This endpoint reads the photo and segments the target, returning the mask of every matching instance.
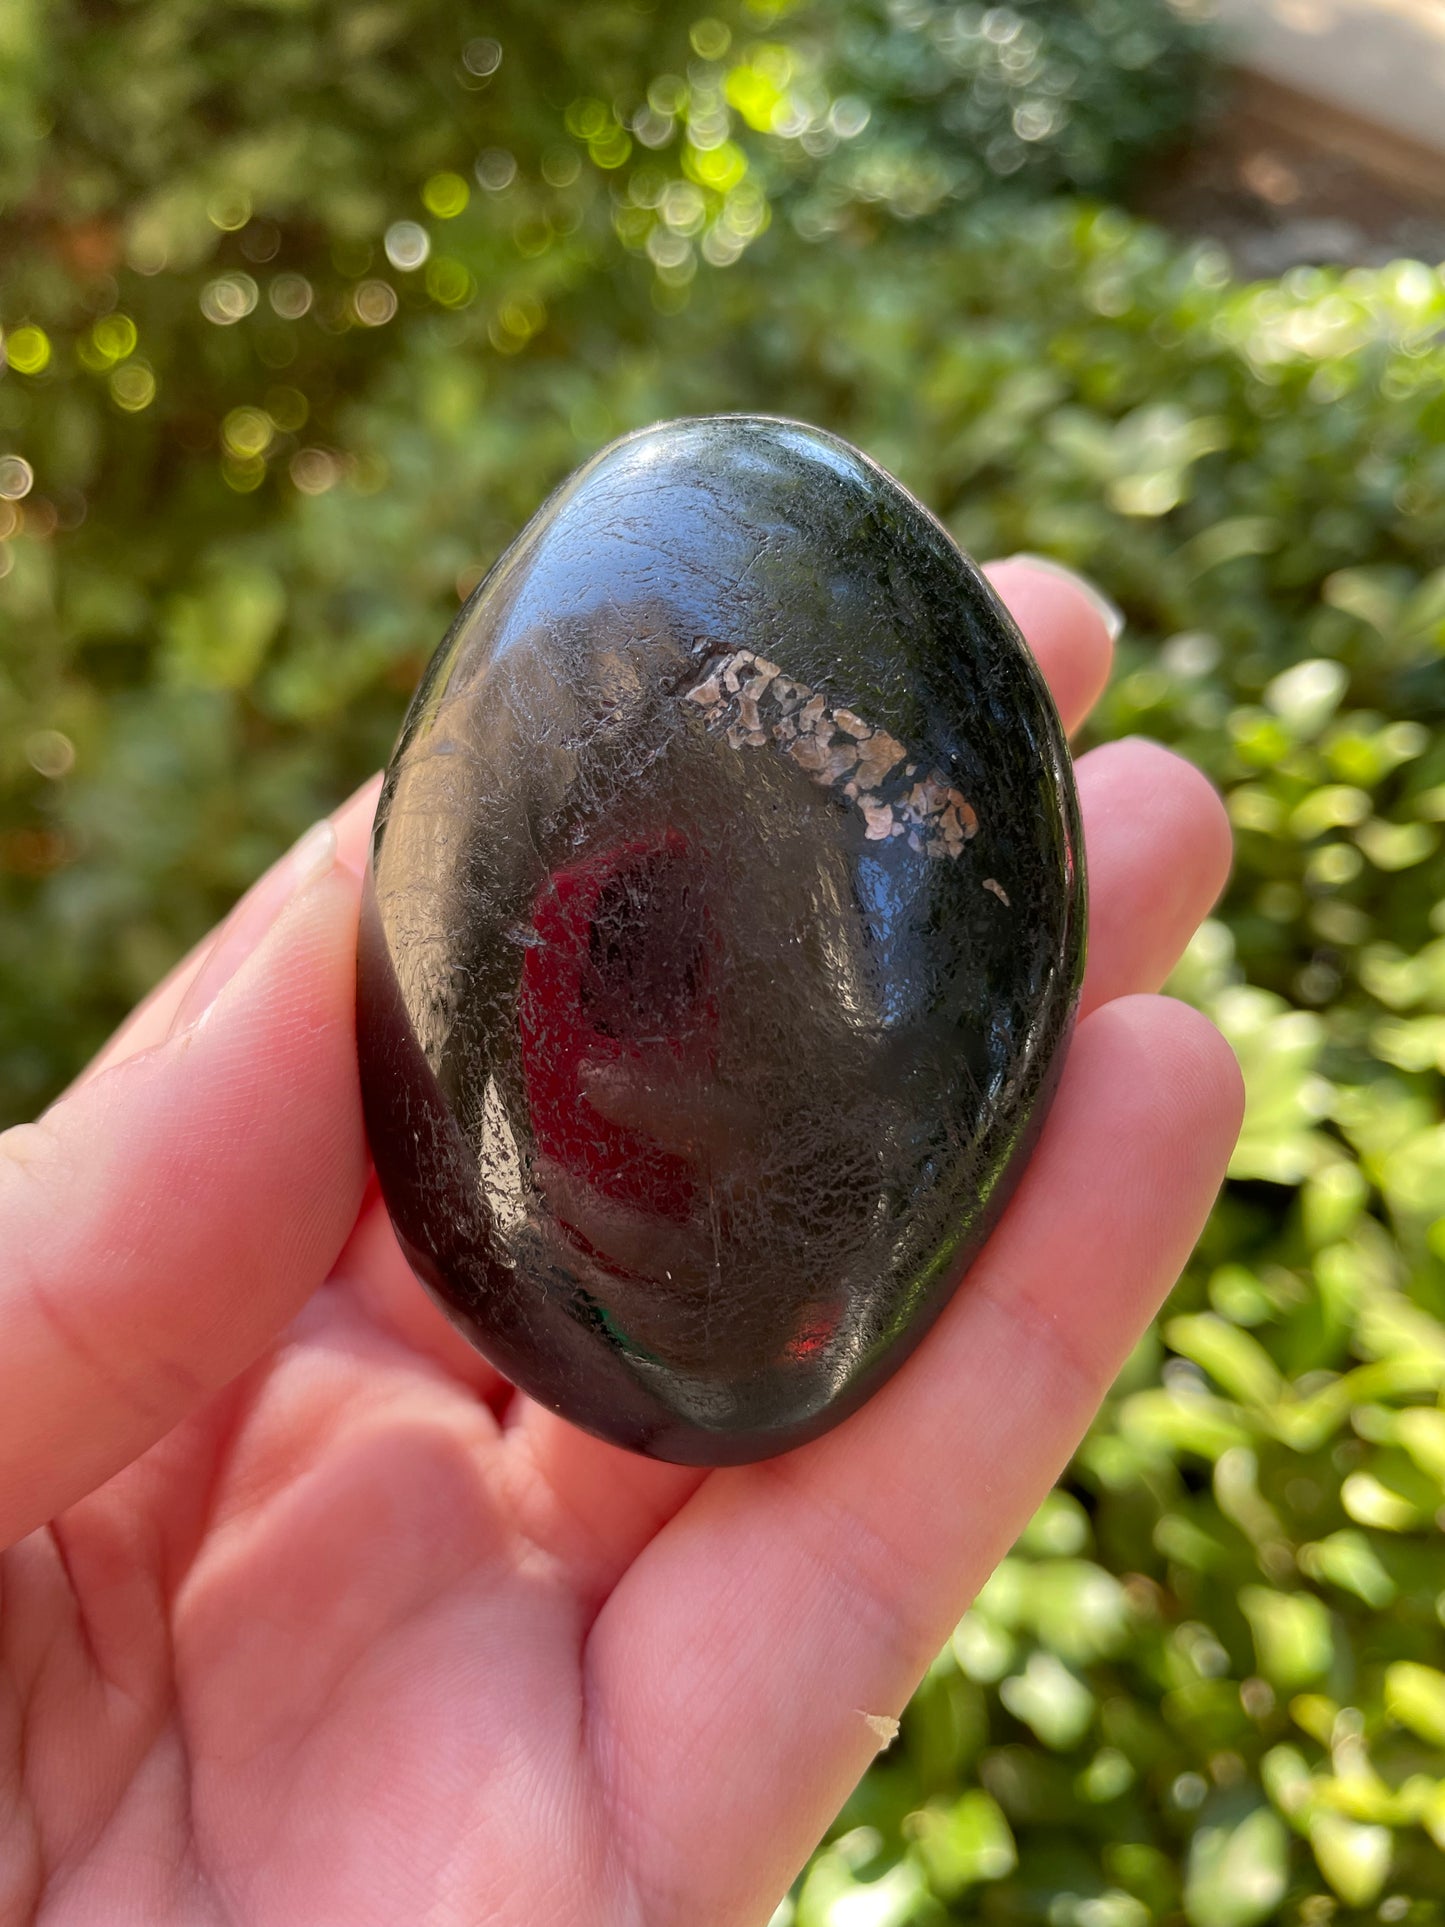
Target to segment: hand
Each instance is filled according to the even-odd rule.
[[[373,787],[285,859],[134,1017],[97,1064],[43,1119],[0,1140],[0,1757],[0,1924],[307,1927],[760,1927],[880,1743],[866,1715],[896,1715],[965,1606],[1048,1489],[1200,1231],[1238,1126],[1241,1090],[1231,1055],[1204,1018],[1154,992],[1223,884],[1230,846],[1220,803],[1198,773],[1157,747],[1131,740],[1092,751],[1079,762],[1094,910],[1084,1012],[1046,1131],[1003,1223],[926,1344],[868,1407],[831,1435],[780,1460],[708,1475],[624,1456],[518,1397],[448,1327],[407,1274],[367,1171],[351,1035],[355,919]],[[1071,580],[1020,559],[994,569],[1073,726],[1105,681],[1111,638],[1094,601]]]

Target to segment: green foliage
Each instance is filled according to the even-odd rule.
[[[1143,0],[991,8],[655,9],[223,6],[144,0],[83,31],[81,9],[30,3],[0,14],[0,326],[0,1092],[8,1115],[30,1113],[283,842],[383,759],[415,675],[463,595],[555,481],[611,434],[673,412],[766,407],[838,428],[899,473],[977,553],[1046,552],[1090,571],[1128,614],[1119,672],[1094,733],[1148,732],[1199,760],[1225,792],[1240,844],[1234,883],[1175,980],[1222,1024],[1246,1066],[1250,1112],[1225,1196],[1163,1322],[1139,1350],[1068,1477],[972,1608],[780,1918],[802,1927],[901,1927],[960,1918],[1084,1927],[1434,1920],[1445,1905],[1445,1572],[1435,1531],[1445,1496],[1445,734],[1445,278],[1416,265],[1240,289],[1211,250],[1182,248],[1113,211],[1023,191],[1114,181],[1198,96],[1196,41],[1177,17]],[[1155,36],[1149,86],[1138,83],[1139,34]]]
[[[1445,278],[1407,263],[1378,275],[1298,273],[1281,286],[1233,288],[1209,251],[1183,252],[1113,214],[1052,207],[1003,234],[976,214],[936,256],[914,243],[850,301],[834,281],[827,348],[834,410],[980,550],[1051,552],[1100,576],[1130,619],[1099,734],[1147,731],[1199,760],[1225,791],[1240,843],[1235,880],[1175,980],[1225,1028],[1245,1064],[1250,1106],[1230,1185],[1161,1327],[1140,1349],[1069,1477],[966,1618],[795,1900],[796,1927],[833,1927],[856,1917],[827,1898],[843,1867],[859,1893],[878,1885],[877,1921],[984,1920],[1245,1927],[1264,1920],[1436,1919],[1445,1898],[1445,1567],[1437,1538],[1445,1495],[1445,1132],[1439,1117],[1445,940],[1445,628],[1441,622]],[[987,1794],[993,1869],[947,1844],[982,1827],[976,1795]]]
[[[199,5],[196,0],[139,0],[96,19],[75,1],[11,0],[0,32],[0,460],[0,714],[0,1118],[26,1114],[90,1053],[121,1013],[304,819],[386,751],[399,703],[458,585],[467,586],[565,469],[618,425],[766,391],[787,406],[790,355],[826,390],[823,358],[795,334],[770,348],[763,292],[813,258],[800,233],[853,252],[903,219],[942,222],[981,193],[1111,179],[1179,125],[1203,92],[1200,36],[1160,0],[1022,0],[1015,8],[740,0],[703,19],[689,0],[542,9],[512,1],[458,11],[435,0]],[[726,285],[773,231],[742,290]]]

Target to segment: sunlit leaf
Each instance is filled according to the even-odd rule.
[[[1389,1667],[1385,1679],[1385,1703],[1391,1717],[1417,1734],[1432,1745],[1445,1746],[1445,1673],[1421,1663],[1402,1660]]]
[[[1268,1808],[1259,1807],[1237,1822],[1206,1824],[1196,1830],[1189,1850],[1184,1895],[1184,1910],[1192,1927],[1253,1927],[1269,1918],[1283,1896],[1288,1882],[1288,1839],[1282,1823]]]
[[[1094,1696],[1080,1678],[1052,1654],[1037,1651],[1029,1657],[1023,1672],[1004,1679],[999,1689],[1000,1699],[1008,1711],[1030,1728],[1045,1745],[1058,1750],[1068,1750],[1079,1742],[1091,1722],[1095,1705]]]
[[[1390,1829],[1376,1825],[1362,1825],[1335,1814],[1320,1811],[1310,1823],[1309,1840],[1318,1866],[1337,1895],[1351,1907],[1367,1907],[1379,1896],[1389,1875],[1393,1848]]]
[[[1248,1621],[1254,1638],[1260,1672],[1282,1691],[1292,1691],[1325,1675],[1333,1659],[1333,1640],[1329,1614],[1322,1602],[1309,1593],[1281,1593],[1259,1586],[1242,1588],[1238,1602]]]
[[[948,1806],[931,1805],[911,1815],[904,1828],[916,1842],[934,1892],[951,1899],[975,1884],[1000,1880],[1013,1871],[1018,1858],[1013,1836],[1000,1807],[985,1791],[975,1789]]]

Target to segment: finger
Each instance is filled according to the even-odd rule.
[[[1232,857],[1231,831],[1223,802],[1208,780],[1191,764],[1151,741],[1132,739],[1104,745],[1080,758],[1075,769],[1084,821],[1089,895],[1089,943],[1081,1008],[1086,1012],[1118,996],[1159,989],[1179,960],[1198,925],[1216,903],[1227,881]]]
[[[176,1013],[226,928],[261,904],[279,906],[285,895],[287,857],[283,856],[246,892],[223,923],[203,937],[130,1014],[76,1081],[82,1082],[110,1066],[166,1038]],[[338,835],[338,861],[358,874],[364,869],[370,830],[382,778],[378,772],[331,815],[330,820]]]
[[[599,1608],[623,1572],[709,1476],[705,1469],[646,1459],[583,1432],[550,1411],[518,1393],[509,1411],[500,1473],[523,1528],[532,1542],[564,1563],[571,1584],[586,1610]]]
[[[346,1292],[374,1326],[436,1363],[500,1414],[512,1392],[508,1381],[454,1326],[419,1283],[401,1249],[378,1187],[372,1190],[363,1205],[353,1232],[335,1266],[332,1283]]]
[[[85,1081],[34,1124],[0,1136],[0,1141],[0,1537],[2,1546],[55,1514],[141,1452],[250,1362],[325,1275],[357,1214],[365,1168],[353,1025],[357,875],[334,862],[335,840],[329,833],[291,858],[293,895],[207,1013],[174,1036]]]
[[[1091,933],[1082,1007],[1086,1012],[1115,997],[1159,988],[1223,887],[1231,857],[1228,822],[1218,795],[1194,767],[1155,744],[1134,740],[1100,747],[1077,764],[1089,873]],[[701,1482],[697,1474],[638,1460],[573,1428],[531,1401],[518,1398],[507,1415],[508,1454],[521,1462],[531,1483],[546,1490],[547,1506],[537,1517],[555,1547],[572,1535],[575,1580],[583,1592],[602,1598],[655,1531]]]
[[[1182,1265],[1208,1211],[1236,1133],[1243,1099],[1230,1051],[1202,1016],[1163,998],[1136,998],[1109,1004],[1081,1024],[1053,1112],[1021,1189],[989,1246],[929,1341],[864,1410],[833,1434],[785,1457],[710,1478],[634,1564],[597,1617],[587,1651],[598,1755],[614,1780],[616,1814],[650,1813],[647,1839],[627,1842],[644,1910],[669,1918],[686,1893],[691,1914],[721,1923],[765,1918],[878,1746],[863,1715],[896,1715],[972,1595],[1030,1517],[1081,1436],[1103,1393]]]
[[[984,571],[1017,622],[1048,683],[1066,731],[1072,734],[1085,719],[1107,682],[1122,616],[1093,585],[1056,563],[1027,555],[987,564]]]

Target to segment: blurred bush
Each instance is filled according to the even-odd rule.
[[[1445,737],[1445,277],[1420,265],[1238,288],[1223,261],[1054,190],[1114,191],[1195,113],[1209,86],[1199,31],[1161,0],[735,7],[701,20],[691,7],[220,6],[143,0],[112,12],[11,2],[0,29],[0,1104],[28,1115],[283,842],[383,759],[411,684],[451,613],[554,481],[611,434],[673,412],[755,407],[804,415],[858,440],[932,504],[975,552],[1043,551],[1092,571],[1128,613],[1120,670],[1095,734],[1145,730],[1196,757],[1226,792],[1240,842],[1235,882],[1177,977],[1230,1034],[1247,1068],[1250,1113],[1229,1186],[1188,1275],[1059,1489],[971,1611],[779,1919],[804,1927],[909,1927],[961,1918],[1080,1927],[1439,1920],[1445,1900],[1445,1570],[1435,1532],[1445,1496]]]
[[[0,1121],[30,1112],[92,1051],[121,1014],[295,830],[385,755],[404,695],[454,603],[562,473],[616,429],[671,411],[789,398],[794,378],[830,385],[821,348],[766,305],[770,288],[804,282],[907,221],[938,224],[984,197],[1113,185],[1189,120],[1208,84],[1201,33],[1161,0],[1024,0],[1016,7],[942,7],[929,0],[731,0],[726,16],[698,17],[695,0],[620,0],[574,8],[389,0],[227,4],[142,0],[97,12],[76,0],[12,0],[0,10],[0,458],[0,801]]]
[[[1408,263],[1379,274],[1295,273],[1282,285],[1238,289],[1210,249],[1184,250],[1114,212],[1054,203],[1021,217],[978,207],[939,237],[874,242],[866,281],[842,253],[756,290],[731,283],[740,390],[841,424],[907,478],[977,552],[1044,551],[1094,572],[1126,609],[1130,624],[1097,733],[1149,732],[1195,757],[1224,789],[1239,840],[1235,880],[1175,980],[1229,1035],[1244,1062],[1250,1106],[1230,1185],[1161,1326],[1140,1349],[1070,1474],[955,1634],[905,1719],[901,1745],[866,1780],[796,1901],[797,1927],[880,1927],[963,1918],[1085,1927],[1439,1919],[1445,1899],[1445,1573],[1445,1137],[1439,1091],[1445,1064],[1445,568],[1445,276]]]

